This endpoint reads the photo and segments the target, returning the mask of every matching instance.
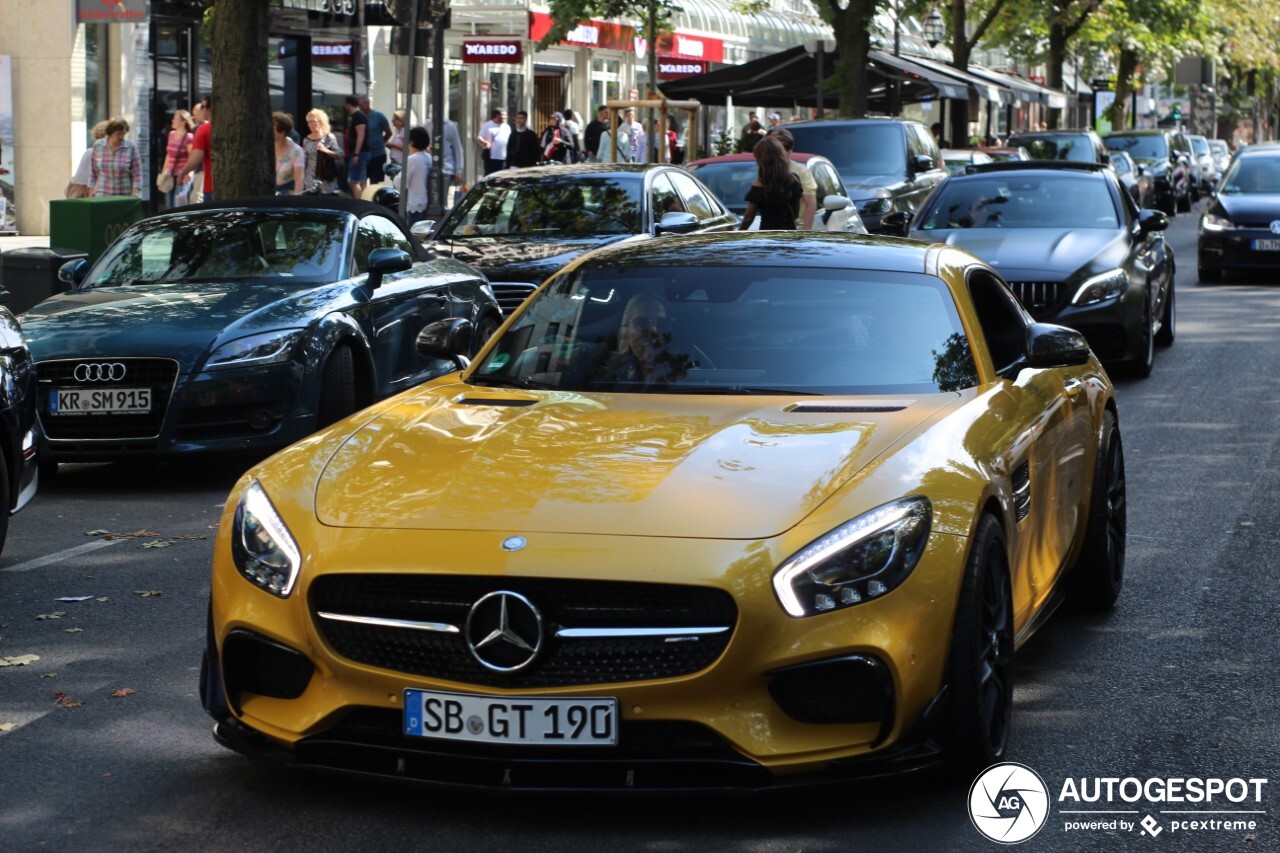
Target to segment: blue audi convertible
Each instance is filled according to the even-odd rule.
[[[32,308],[21,319],[37,369],[41,465],[194,452],[265,451],[283,447],[375,401],[457,367],[419,354],[415,338],[427,324],[456,317],[471,321],[477,347],[501,322],[501,311],[483,274],[455,260],[429,258],[393,213],[369,202],[303,196],[201,204],[146,219],[127,229],[92,266],[83,260],[69,262],[58,274],[72,289]]]

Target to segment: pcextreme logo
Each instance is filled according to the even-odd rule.
[[[1255,841],[1259,820],[1268,814],[1262,804],[1267,778],[1186,777],[1068,777],[1062,781],[1056,800],[1063,833],[1134,833],[1152,840],[1167,831],[1169,837],[1190,833],[1235,834],[1234,840]],[[977,777],[970,789],[968,807],[972,823],[986,837],[1002,844],[1016,844],[1035,836],[1050,819],[1049,789],[1039,774],[1022,764],[1003,763],[991,766]]]

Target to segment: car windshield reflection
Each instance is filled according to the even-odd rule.
[[[450,217],[440,235],[442,239],[509,236],[558,238],[597,235],[641,233],[642,228],[642,201],[643,181],[641,177],[557,176],[550,177],[496,180],[485,182],[464,197],[457,212]]]
[[[1280,157],[1246,157],[1237,161],[1224,180],[1221,191],[1226,194],[1280,194]]]
[[[922,274],[823,269],[657,268],[585,268],[559,278],[532,300],[466,377],[471,384],[581,392],[711,394],[832,394],[937,393],[976,385],[974,361],[951,295],[942,280]]]
[[[1096,176],[1067,174],[1030,177],[1023,173],[996,174],[953,181],[942,187],[921,218],[920,230],[987,228],[1119,228],[1118,214],[1105,182]]]
[[[1124,151],[1137,160],[1168,160],[1169,154],[1166,140],[1163,136],[1155,135],[1110,135],[1105,140],[1105,144],[1108,149]]]
[[[329,282],[341,278],[344,218],[331,214],[291,211],[229,210],[203,214],[183,214],[141,222],[122,235],[92,269],[84,285],[89,288],[248,280],[306,284]]]

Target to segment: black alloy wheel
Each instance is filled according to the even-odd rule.
[[[1140,332],[1140,340],[1138,356],[1127,363],[1124,368],[1124,373],[1131,378],[1140,379],[1149,377],[1153,370],[1155,345],[1154,339],[1152,314],[1149,295],[1144,303]]]
[[[1176,335],[1176,303],[1174,281],[1174,271],[1171,267],[1163,311],[1160,330],[1156,335],[1155,342],[1159,347],[1167,347],[1173,345]]]
[[[333,349],[325,363],[321,378],[321,385],[317,415],[317,429],[325,427],[356,411],[356,400],[354,354],[348,344],[339,344]]]
[[[975,772],[1001,760],[1006,755],[1012,714],[1014,667],[1014,642],[1012,597],[1005,537],[996,518],[984,514],[979,522],[969,554],[955,618],[947,671],[949,702],[949,729],[947,733],[947,762],[953,771],[968,778]]]
[[[482,318],[473,331],[471,345],[471,357],[474,358],[487,342],[499,328],[500,322],[490,313]]]
[[[1101,438],[1096,462],[1086,531],[1081,553],[1068,576],[1070,598],[1079,608],[1091,610],[1109,610],[1114,606],[1123,586],[1127,531],[1127,511],[1126,482],[1122,442],[1115,413],[1109,410],[1104,413]]]

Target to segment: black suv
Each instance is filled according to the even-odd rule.
[[[916,121],[888,118],[867,118],[792,123],[785,126],[794,136],[794,151],[824,156],[835,166],[868,231],[875,233],[905,234],[911,216],[935,187],[948,176],[936,141],[926,126]]]
[[[1088,129],[1066,129],[1061,130],[1021,133],[1011,135],[1006,142],[1007,147],[1025,147],[1033,160],[1062,160],[1109,164],[1109,155],[1101,138],[1095,131]]]
[[[1162,129],[1137,129],[1112,133],[1105,137],[1104,142],[1108,149],[1127,152],[1145,173],[1150,174],[1155,184],[1155,201],[1158,208],[1172,216],[1178,211],[1190,211],[1194,190],[1191,165],[1192,151],[1184,134]]]

